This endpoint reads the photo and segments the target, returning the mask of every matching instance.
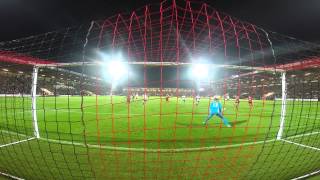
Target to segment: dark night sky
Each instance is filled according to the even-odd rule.
[[[0,41],[10,40],[37,34],[84,23],[94,19],[103,19],[120,12],[126,12],[141,7],[146,4],[160,2],[153,0],[89,0],[85,1],[75,0],[0,0]],[[320,0],[267,0],[263,1],[259,0],[203,0],[212,6],[217,9],[238,18],[255,24],[269,30],[275,31],[279,33],[295,37],[304,40],[320,43]]]

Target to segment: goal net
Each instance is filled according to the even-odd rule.
[[[186,179],[192,178],[199,179],[292,179],[316,174],[320,168],[320,151],[319,90],[320,46],[268,31],[215,10],[207,4],[187,1],[164,1],[159,4],[149,5],[127,14],[123,13],[88,24],[6,42],[0,42],[0,174],[13,178],[40,179]]]

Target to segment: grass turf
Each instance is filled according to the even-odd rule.
[[[202,99],[197,107],[191,98],[184,103],[179,99],[172,97],[169,103],[158,97],[151,97],[144,107],[141,100],[126,104],[126,97],[114,96],[111,101],[109,96],[86,97],[66,96],[59,97],[39,97],[37,103],[37,112],[39,128],[41,138],[13,145],[0,148],[1,158],[0,168],[4,171],[18,176],[35,179],[70,179],[89,178],[108,179],[112,178],[123,179],[129,178],[134,179],[146,178],[171,179],[200,179],[209,178],[220,179],[235,178],[256,179],[291,178],[313,170],[320,167],[319,151],[317,151],[281,141],[272,141],[276,136],[279,126],[281,106],[281,101],[254,101],[254,108],[250,109],[246,101],[242,101],[237,110],[232,101],[224,101],[224,116],[233,124],[232,128],[225,127],[219,118],[215,117],[209,121],[208,127],[201,124],[208,112],[209,99]],[[31,137],[33,133],[31,111],[31,102],[29,97],[7,97],[1,99],[1,114],[0,118],[1,126],[0,140],[1,144],[6,144]],[[318,102],[300,102],[288,101],[285,126],[284,137],[288,137],[320,131],[319,127]],[[167,149],[200,148],[211,146],[225,146],[225,148],[203,151],[181,152],[148,152],[147,150]],[[292,141],[319,148],[319,133],[308,136],[292,139]],[[230,145],[247,143],[265,141],[265,143],[230,147]],[[132,148],[127,151],[116,151],[117,147]],[[101,149],[90,146],[84,146],[80,144],[101,145]],[[133,148],[145,149],[145,152],[135,152]],[[115,148],[114,150],[102,149],[106,146]]]

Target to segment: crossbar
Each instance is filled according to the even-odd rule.
[[[204,65],[205,65],[209,67],[218,68],[222,68],[239,70],[245,70],[261,72],[266,72],[279,73],[284,71],[284,70],[272,67],[258,67],[246,66],[236,65],[218,64],[200,63]],[[136,62],[123,62],[123,64],[133,65],[148,66],[156,66],[154,67],[161,66],[189,66],[194,65],[199,63],[194,63],[174,62],[140,62],[134,61]],[[96,61],[94,62],[80,62],[62,63],[42,64],[38,64],[35,66],[42,67],[61,67],[84,66],[82,65],[88,66],[101,65],[106,64],[103,62]]]

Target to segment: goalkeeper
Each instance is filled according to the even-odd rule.
[[[215,96],[213,102],[210,103],[210,113],[208,117],[207,117],[203,123],[205,125],[207,125],[207,122],[215,115],[222,119],[223,123],[228,127],[232,127],[231,126],[228,121],[227,119],[222,116],[222,106],[217,96]]]

